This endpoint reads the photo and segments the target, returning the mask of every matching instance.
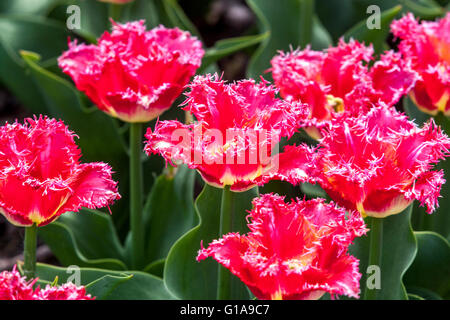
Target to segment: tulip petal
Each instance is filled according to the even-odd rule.
[[[76,41],[69,44],[69,49],[58,60],[59,65],[74,81],[78,89],[82,91],[103,111],[126,122],[147,122],[155,118],[170,107],[200,65],[204,52],[200,41],[188,33],[177,28],[170,29],[160,26],[149,31],[145,30],[144,20],[121,24],[113,22],[113,29],[111,33],[105,32],[98,40],[98,45],[77,45]]]
[[[326,292],[336,295],[347,295],[358,298],[359,290],[359,280],[361,275],[358,271],[358,260],[346,253],[355,236],[363,235],[366,231],[362,218],[356,213],[352,213],[347,221],[344,209],[339,209],[332,204],[326,204],[322,198],[308,201],[297,200],[285,204],[284,197],[267,194],[253,200],[254,207],[250,212],[249,234],[242,236],[236,233],[225,234],[220,240],[215,240],[206,248],[202,247],[197,256],[198,262],[211,256],[235,275],[239,277],[259,299],[317,299]]]
[[[441,186],[443,182],[442,176],[431,171],[434,165],[449,155],[450,140],[433,121],[426,123],[422,128],[418,127],[404,115],[385,105],[381,105],[371,109],[367,115],[356,118],[347,118],[342,121],[335,121],[330,131],[325,132],[318,151],[317,162],[317,179],[324,190],[339,204],[351,210],[358,210],[362,214],[380,218],[401,212],[415,199],[427,205],[429,214],[435,210]]]
[[[81,206],[92,208],[100,208],[111,204],[115,200],[120,199],[117,189],[117,183],[111,179],[111,169],[108,165],[101,163],[79,164],[81,153],[74,140],[75,134],[70,132],[63,122],[41,116],[38,118],[26,119],[24,126],[18,123],[8,124],[0,128],[0,211],[11,223],[22,226],[29,226],[34,223],[39,226],[45,225],[56,219],[63,213],[69,211],[78,211]]]
[[[197,76],[189,86],[191,90],[187,95],[185,110],[191,112],[198,121],[191,125],[184,125],[177,121],[162,121],[157,123],[153,132],[149,129],[146,135],[148,140],[145,148],[146,154],[159,153],[168,161],[174,164],[185,163],[192,169],[196,169],[207,183],[220,188],[229,184],[231,191],[245,191],[256,185],[275,179],[305,181],[309,177],[300,177],[306,175],[298,169],[295,174],[293,168],[278,168],[278,165],[294,165],[279,156],[272,156],[273,148],[284,137],[290,137],[303,123],[307,115],[306,105],[296,102],[289,102],[276,98],[276,89],[264,81],[257,83],[253,80],[245,80],[226,85],[217,75]],[[300,149],[296,154],[301,156]],[[297,155],[292,152],[291,157]],[[298,164],[302,161],[299,157]],[[290,170],[289,175],[285,170]]]

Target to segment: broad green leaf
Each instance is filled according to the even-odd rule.
[[[433,232],[415,232],[418,244],[418,250],[417,255],[413,263],[404,276],[404,282],[408,292],[411,292],[413,288],[420,288],[429,290],[446,299],[450,298],[450,246],[447,240],[438,234]]]
[[[424,300],[443,300],[443,298],[434,292],[430,290],[424,288],[418,287],[408,287],[408,297],[411,295],[418,296]]]
[[[142,19],[145,19],[148,27],[152,28],[162,24],[168,27],[177,27],[183,30],[188,31],[193,35],[201,39],[201,36],[194,24],[190,20],[188,16],[184,12],[177,0],[137,0],[125,6],[128,7],[123,14],[125,18],[130,21]]]
[[[14,94],[21,103],[29,109],[32,113],[39,114],[47,113],[47,109],[45,105],[45,102],[38,88],[34,82],[26,73],[23,62],[8,45],[3,42],[0,37],[0,59],[1,63],[0,72],[0,82],[9,89],[12,94]]]
[[[47,61],[59,55],[66,45],[68,33],[63,24],[40,17],[28,16],[4,15],[0,15],[0,81],[18,98],[20,102],[32,112],[36,114],[47,113],[48,110],[42,95],[25,68],[25,64],[19,54],[19,50],[30,50],[38,52]]]
[[[134,21],[142,19],[145,19],[147,28],[152,28],[157,26],[161,23],[159,15],[158,9],[154,1],[155,0],[136,0],[129,4],[129,10],[125,14],[126,18],[130,21]]]
[[[411,11],[414,15],[424,19],[434,19],[444,14],[447,11],[434,1],[432,0],[399,0],[404,6],[406,11]]]
[[[403,300],[408,298],[407,293],[403,284],[403,276],[410,266],[416,254],[417,248],[416,239],[411,227],[410,221],[412,206],[410,206],[401,213],[383,218],[383,236],[382,259],[380,267],[381,283],[381,288],[372,290],[378,290],[378,299],[391,300]],[[360,282],[361,299],[366,286],[367,277],[374,274],[367,274],[369,248],[370,240],[370,230],[366,236],[359,237],[354,240],[354,244],[350,246],[349,252],[360,260],[359,269],[362,275]],[[366,224],[370,227],[371,216],[365,219]]]
[[[123,248],[119,240],[110,215],[97,210],[87,209],[83,209],[78,213],[71,213],[63,214],[57,221],[68,227],[74,235],[78,247],[87,258],[100,258],[109,257],[124,261],[124,255]]]
[[[367,13],[368,6],[377,5],[382,12],[399,4],[399,0],[316,0],[316,11],[320,19],[333,38],[334,42],[335,42],[350,28],[364,19],[366,19],[373,13]]]
[[[84,208],[77,213],[70,212],[62,215],[58,218],[57,222],[69,228],[75,237],[76,243],[79,248],[87,258],[99,258],[108,257],[123,260],[124,256],[123,249],[118,238],[110,215],[96,210]],[[48,225],[39,229],[42,235],[46,232]],[[103,241],[97,241],[100,237]]]
[[[162,279],[140,271],[131,271],[123,272],[104,269],[88,268],[80,268],[80,275],[81,285],[87,286],[86,291],[92,294],[100,289],[100,282],[97,287],[93,283],[103,278],[101,286],[106,290],[106,295],[104,298],[108,300],[171,300],[175,298],[166,290]],[[59,283],[65,283],[73,273],[68,273],[66,268],[57,267],[45,264],[37,263],[36,276],[45,281],[52,282],[58,275]],[[110,276],[109,280],[116,282],[112,285],[107,285],[103,283],[109,279],[104,276]],[[126,278],[124,279],[116,279],[118,278]]]
[[[130,274],[131,275],[116,276],[106,275],[86,285],[86,290],[91,296],[96,297],[96,300],[105,300],[117,289],[119,285],[131,279],[134,276]]]
[[[354,3],[353,5],[352,0],[316,0],[316,12],[321,21],[332,37],[335,43],[348,28],[360,21],[366,16],[364,7],[362,14],[359,16]]]
[[[164,280],[167,287],[172,294],[181,299],[216,299],[217,289],[217,272],[219,265],[215,260],[209,258],[201,262],[196,261],[197,253],[201,246],[201,242],[205,247],[213,240],[219,238],[220,218],[220,208],[222,193],[222,189],[217,189],[205,183],[205,187],[197,199],[195,205],[196,210],[199,220],[199,224],[178,240],[171,249],[167,258],[164,273]],[[233,231],[246,233],[248,231],[245,218],[247,214],[246,210],[251,209],[251,201],[257,194],[256,187],[246,192],[236,194],[237,198],[236,204],[237,204],[236,212],[241,212],[241,215],[234,220],[234,226]],[[234,299],[249,299],[248,291],[238,278],[233,276],[233,280],[236,284],[236,290],[233,294]]]
[[[420,111],[409,96],[405,96],[403,99],[403,104],[404,112],[408,115],[409,119],[414,121],[417,125],[422,126],[425,122],[429,120],[431,116],[427,114]]]
[[[161,259],[153,262],[146,266],[143,271],[149,273],[158,277],[163,278],[164,269],[165,263],[165,259]]]
[[[426,300],[418,295],[410,293],[408,293],[408,300]]]
[[[12,15],[10,16],[0,15],[0,39],[12,49],[19,57],[18,53],[22,50],[35,52],[39,54],[44,61],[51,58],[58,56],[67,48],[67,39],[69,32],[63,23],[37,16],[20,16]]]
[[[38,0],[40,1],[34,0],[2,0],[0,3],[0,13],[16,14],[39,15],[45,15],[54,7],[65,0]]]
[[[387,47],[386,40],[388,36],[390,29],[390,25],[394,18],[401,12],[402,6],[396,6],[392,8],[381,13],[380,22],[380,29],[369,29],[367,26],[367,18],[363,20],[349,30],[344,34],[344,39],[348,41],[351,38],[358,40],[367,44],[372,43],[376,53],[381,53]]]
[[[417,16],[423,18],[433,18],[443,14],[443,9],[438,6],[434,1],[430,0],[316,0],[316,12],[335,42],[348,30],[353,26],[361,21],[368,19],[374,12],[372,11],[366,12],[370,5],[378,6],[382,12],[394,7],[398,5],[402,5],[402,14],[412,11]]]
[[[311,47],[315,50],[320,50],[328,48],[333,42],[331,37],[327,30],[317,16],[316,14],[313,18],[313,25],[312,36]]]
[[[312,198],[318,197],[327,199],[328,196],[326,192],[317,184],[306,183],[302,183],[301,186],[301,190],[307,197]]]
[[[260,46],[251,59],[247,73],[249,77],[257,78],[270,68],[270,61],[279,50],[287,51],[291,48],[295,48],[301,45],[304,47],[308,41],[308,37],[305,33],[305,29],[304,24],[308,21],[312,22],[311,30],[313,37],[318,40],[312,41],[312,49],[322,49],[330,44],[322,42],[331,40],[326,31],[320,23],[317,17],[310,17],[311,11],[304,15],[304,10],[311,7],[307,5],[310,0],[284,0],[282,5],[276,1],[254,0],[247,0],[248,4],[259,20],[259,29],[261,34],[268,33],[270,36],[262,42]]]
[[[217,41],[213,47],[207,49],[200,68],[199,73],[200,73],[212,64],[222,58],[241,50],[257,44],[266,39],[269,35],[267,32],[262,34],[239,37],[226,39]]]
[[[127,268],[125,264],[120,260],[112,258],[89,259],[84,256],[78,248],[76,242],[75,238],[68,227],[56,221],[49,225],[41,236],[47,244],[48,241],[49,246],[54,254],[62,265],[78,265],[80,266],[104,268],[116,270],[126,270]],[[52,240],[47,240],[49,236]]]
[[[81,18],[80,24],[81,26],[81,30],[76,31],[82,35],[86,35],[90,40],[100,37],[105,31],[111,31],[111,24],[109,20],[108,9],[108,3],[98,1],[84,0],[72,0],[62,7],[72,4],[80,6]]]
[[[299,46],[304,47],[312,42],[313,35],[313,31],[314,9],[315,0],[298,0],[299,4],[300,31]]]
[[[39,228],[39,236],[44,240],[61,263],[66,266],[74,265],[105,268],[117,270],[126,270],[126,267],[123,249],[119,241],[110,216],[104,213],[95,210],[87,209],[83,209],[77,213],[65,213],[56,221],[46,226]]]
[[[194,187],[196,171],[190,169],[185,166],[180,166],[177,168],[170,168],[157,178],[153,186],[144,210],[143,222],[145,226],[146,238],[146,262],[150,263],[166,257],[170,249],[176,240],[196,225],[197,218],[194,212]]]
[[[90,43],[96,43],[98,37],[102,35],[105,31],[109,31],[112,27],[111,22],[109,19],[109,4],[101,1],[81,0],[59,0],[46,17],[52,20],[56,20],[63,24],[66,29],[71,33],[71,39],[77,37],[81,38]],[[130,20],[123,17],[116,22],[124,22]],[[71,25],[71,24],[79,22],[79,25]],[[125,14],[125,9],[120,11]],[[129,7],[125,4],[124,8]],[[63,43],[67,43],[67,40]]]
[[[178,3],[178,0],[162,0],[166,15],[167,15],[172,25],[184,30],[189,31],[191,34],[197,36],[200,40],[201,38],[200,34],[195,26],[189,19],[186,15],[181,7]]]

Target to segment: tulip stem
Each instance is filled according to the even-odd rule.
[[[109,6],[109,13],[108,11],[109,16],[113,21],[118,22],[120,21],[123,4],[110,3]]]
[[[222,195],[220,217],[220,232],[219,237],[220,237],[232,231],[232,227],[234,218],[234,214],[235,200],[234,193],[230,190],[230,186],[225,186],[223,189]],[[231,283],[232,275],[228,269],[219,264],[218,275],[217,298],[219,300],[231,300]]]
[[[142,212],[143,208],[142,199],[143,186],[142,169],[142,148],[141,144],[142,136],[142,123],[132,123],[130,126],[130,222],[132,242],[132,264],[133,268],[138,268],[142,266],[141,261],[144,255],[144,243],[142,219]]]
[[[25,228],[24,251],[24,264],[23,268],[24,274],[28,280],[35,278],[36,263],[36,259],[37,237],[37,227],[35,223],[33,225]]]
[[[381,268],[382,259],[383,237],[383,218],[379,218],[371,217],[370,238],[369,259],[368,266],[374,265]],[[374,288],[370,289],[366,285],[364,295],[364,300],[373,300],[377,299],[378,291],[379,289]]]

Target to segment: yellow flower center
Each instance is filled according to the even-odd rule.
[[[329,108],[334,110],[334,111],[339,113],[344,112],[345,108],[343,99],[339,98],[340,97],[335,97],[332,95],[328,95],[326,96],[327,100],[327,104]]]

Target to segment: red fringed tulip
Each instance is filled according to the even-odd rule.
[[[108,206],[121,197],[117,191],[117,183],[111,179],[111,168],[105,163],[80,163],[80,151],[74,141],[74,134],[68,130],[62,121],[41,117],[37,119],[26,119],[23,125],[18,123],[8,124],[0,128],[0,211],[11,223],[21,226],[30,226],[34,223],[38,226],[43,226],[53,221],[65,212],[71,211],[76,212],[82,207],[97,208]]]
[[[367,215],[379,218],[399,213],[405,209],[414,199],[419,200],[422,205],[427,204],[428,213],[432,213],[438,205],[437,200],[440,194],[441,185],[445,182],[442,171],[432,171],[433,165],[448,155],[450,144],[450,140],[432,120],[420,128],[394,109],[386,106],[373,107],[370,112],[357,118],[348,118],[344,121],[334,122],[330,130],[321,141],[317,159],[318,179],[322,187],[334,201],[348,209],[356,209],[363,215]]]
[[[29,281],[28,282],[24,276],[23,278],[17,270],[15,265],[12,271],[4,271],[0,273],[0,300],[33,300],[37,297],[38,289],[32,289],[37,279]]]
[[[305,131],[315,139],[320,139],[322,128],[328,128],[332,119],[342,116],[356,116],[362,112],[366,113],[374,104],[380,101],[389,105],[393,105],[412,88],[418,76],[411,68],[409,64],[401,59],[399,54],[388,51],[369,70],[367,63],[372,59],[373,51],[371,46],[367,47],[353,40],[346,44],[341,38],[338,46],[329,48],[326,53],[313,51],[308,48],[302,51],[298,50],[287,53],[282,52],[273,58],[271,71],[276,85],[280,90],[282,97],[288,100],[300,101],[309,104],[309,119],[306,123]]]
[[[185,109],[194,114],[198,121],[194,124],[186,125],[176,121],[160,121],[153,132],[149,129],[146,135],[147,141],[145,150],[147,154],[159,153],[168,161],[187,164],[191,169],[197,169],[207,183],[220,188],[229,185],[232,191],[244,191],[258,184],[262,184],[271,179],[277,179],[300,182],[309,180],[308,173],[311,169],[310,152],[307,146],[289,147],[282,153],[272,156],[272,150],[282,137],[289,137],[296,131],[305,115],[305,106],[298,103],[291,103],[275,98],[276,90],[263,81],[257,84],[252,80],[246,80],[227,85],[216,76],[197,76],[191,84]]]
[[[47,285],[45,289],[40,289],[39,286],[35,289],[32,288],[37,281],[37,278],[27,282],[26,278],[21,276],[14,265],[13,271],[3,271],[0,275],[0,300],[94,300],[90,294],[86,294],[86,290],[83,286],[78,287],[72,283],[67,283],[60,286],[53,286]]]
[[[78,89],[83,92],[102,110],[112,116],[128,122],[147,122],[157,117],[171,106],[200,65],[204,53],[201,42],[187,32],[182,31],[176,28],[170,29],[160,26],[149,31],[145,30],[144,21],[121,24],[114,23],[112,33],[105,32],[100,38],[97,45],[77,45],[76,41],[69,43],[69,49],[58,60],[60,68],[74,80]]]
[[[347,253],[348,247],[356,236],[360,236],[366,233],[364,222],[357,212],[351,212],[346,220],[345,210],[330,204],[325,203],[323,199],[304,201],[298,199],[289,203],[284,203],[284,197],[266,194],[253,200],[253,208],[250,212],[251,223],[249,224],[250,232],[246,235],[231,233],[224,235],[222,239],[213,241],[206,249],[202,247],[197,258],[198,262],[211,256],[243,281],[258,299],[318,299],[326,292],[335,295],[359,296],[359,280],[361,275],[358,271],[359,261]]]
[[[91,295],[86,293],[86,289],[82,286],[78,287],[73,283],[69,282],[64,284],[60,286],[52,286],[48,285],[43,289],[38,292],[37,296],[37,300],[93,300],[96,298],[91,297]]]
[[[419,23],[410,12],[401,19],[392,23],[391,28],[393,35],[401,39],[399,46],[400,51],[406,59],[410,59],[415,70],[420,74],[421,78],[417,83],[411,93],[411,97],[420,110],[432,115],[436,115],[439,111],[443,112],[446,116],[450,116],[450,13],[440,20],[433,22],[424,21]]]

